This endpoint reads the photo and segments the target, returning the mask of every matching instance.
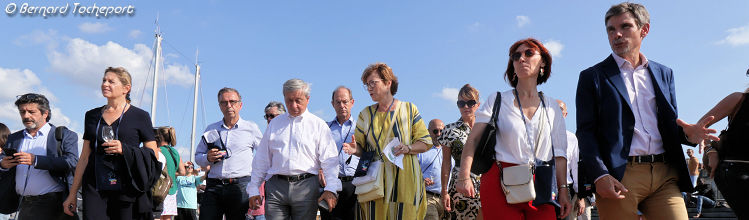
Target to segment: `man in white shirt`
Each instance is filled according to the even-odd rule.
[[[299,79],[292,79],[285,82],[283,86],[283,92],[287,113],[278,116],[269,124],[256,151],[256,157],[252,164],[252,179],[247,188],[250,199],[250,208],[257,209],[262,199],[259,193],[259,186],[265,179],[265,217],[272,220],[289,219],[315,219],[319,203],[330,211],[335,207],[337,199],[337,192],[341,190],[341,182],[338,178],[339,168],[337,148],[327,124],[323,120],[307,111],[310,94],[309,84]],[[316,175],[322,168],[326,183],[322,196],[319,190],[320,182]]]
[[[595,183],[596,201],[601,219],[637,219],[638,208],[648,219],[688,219],[686,209],[680,191],[693,191],[680,144],[688,144],[693,146],[707,138],[718,139],[708,134],[716,131],[704,127],[711,119],[703,120],[694,125],[684,123],[678,118],[673,72],[670,68],[646,58],[640,51],[641,43],[650,31],[649,14],[643,5],[626,2],[611,7],[607,12],[604,19],[609,42],[613,53],[605,60],[581,72],[578,83],[576,99],[577,111],[577,135],[579,143],[581,160],[588,178]]]
[[[580,198],[580,192],[578,186],[579,181],[578,176],[578,169],[579,153],[578,142],[575,134],[569,131],[566,131],[567,137],[567,169],[568,167],[567,180],[568,188],[571,189],[573,207],[570,213],[567,217],[568,220],[578,219],[579,220],[590,220],[592,207],[589,198]],[[566,103],[560,100],[556,100],[562,111],[562,115],[565,119],[568,113]]]

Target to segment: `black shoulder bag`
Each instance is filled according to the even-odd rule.
[[[498,114],[501,103],[501,93],[497,92],[494,104],[492,110],[492,115],[490,120],[482,134],[481,138],[475,150],[472,164],[471,168],[471,172],[478,175],[488,172],[494,163],[495,159],[495,152],[494,148],[496,143],[497,121]]]

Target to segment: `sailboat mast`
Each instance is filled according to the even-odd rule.
[[[192,120],[192,125],[190,149],[190,161],[195,161],[194,154],[196,145],[195,141],[196,133],[196,120],[197,116],[198,96],[199,87],[200,73],[200,65],[198,65],[197,60],[197,51],[196,53],[196,71],[194,83],[194,100]]]
[[[163,39],[160,33],[159,34],[157,30],[156,37],[156,46],[154,70],[153,91],[152,95],[151,116],[152,126],[155,126],[156,120],[156,109],[158,89],[157,90],[159,72],[161,68],[161,58],[162,50],[161,43]]]

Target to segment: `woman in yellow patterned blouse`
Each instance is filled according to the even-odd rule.
[[[384,167],[383,172],[384,197],[364,202],[360,201],[362,219],[392,219],[396,220],[407,219],[424,219],[426,212],[425,185],[418,160],[416,154],[427,151],[432,143],[425,125],[415,105],[411,103],[398,100],[393,97],[397,93],[398,81],[390,67],[383,63],[370,64],[364,71],[361,79],[370,96],[376,103],[363,109],[358,116],[355,134],[352,142],[344,144],[343,150],[347,153],[361,156],[365,152],[374,152],[374,160],[382,159]],[[381,157],[381,153],[387,144],[396,137],[400,140],[401,144],[392,148],[396,155],[403,155],[403,169],[399,168],[387,159]]]

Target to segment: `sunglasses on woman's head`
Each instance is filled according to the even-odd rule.
[[[460,108],[464,108],[462,107],[468,106],[470,108],[474,107],[477,103],[475,100],[470,100],[466,101],[460,100],[458,101],[457,102],[457,106]]]
[[[526,49],[525,51],[521,53],[522,52],[515,52],[511,54],[511,59],[514,61],[518,61],[521,57],[523,55],[528,58],[531,57],[536,54],[535,50],[531,49]]]

